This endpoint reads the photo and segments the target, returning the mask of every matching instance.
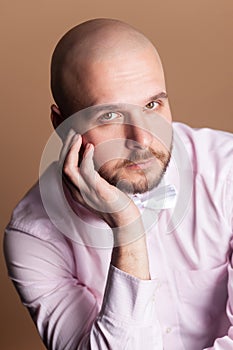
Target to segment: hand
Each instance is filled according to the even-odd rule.
[[[81,135],[77,134],[72,130],[68,135],[61,152],[60,161],[60,165],[62,168],[63,178],[68,187],[71,192],[73,198],[78,202],[93,212],[97,213],[99,217],[105,221],[111,228],[124,227],[134,223],[140,216],[139,210],[131,199],[124,193],[114,186],[110,185],[106,180],[101,177],[95,169],[93,160],[94,146],[90,143],[86,145],[80,166],[78,168],[80,150],[82,143],[82,139]]]
[[[124,271],[140,279],[150,279],[149,266],[146,242],[143,225],[139,210],[131,199],[125,194],[114,186],[111,185],[98,174],[95,169],[93,160],[94,148],[93,144],[87,144],[79,168],[79,154],[82,142],[82,136],[74,133],[69,134],[61,152],[60,163],[63,173],[63,178],[71,192],[74,199],[92,211],[96,213],[111,227],[114,234],[114,247],[112,253],[111,264]]]

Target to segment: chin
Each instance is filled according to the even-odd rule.
[[[156,171],[151,171],[148,175],[145,171],[140,171],[140,173],[126,176],[126,175],[116,173],[111,176],[107,176],[107,174],[105,173],[100,172],[100,175],[105,178],[105,180],[125,193],[132,194],[140,193],[141,194],[151,190],[156,187],[157,187],[161,180],[164,174],[166,169],[160,169],[160,171],[159,172],[157,168]]]
[[[171,158],[171,153],[169,152],[162,162],[158,160],[153,166],[147,169],[142,169],[134,171],[127,169],[127,167],[115,168],[110,169],[104,166],[99,169],[99,174],[108,182],[112,185],[118,188],[122,191],[129,194],[144,193],[153,189],[158,186],[162,179],[165,173]]]
[[[120,181],[115,185],[117,187],[124,192],[130,194],[134,194],[138,193],[141,194],[151,190],[158,186],[164,174],[164,172],[160,173],[162,174],[159,174],[154,178],[151,181],[143,179],[139,181],[131,181],[131,182],[126,180]]]

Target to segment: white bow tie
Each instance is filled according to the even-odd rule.
[[[174,185],[169,184],[169,185],[162,186],[151,191],[143,194],[138,194],[130,195],[130,196],[136,205],[140,208],[145,208],[153,210],[157,210],[174,208],[176,203],[177,195],[177,191]]]

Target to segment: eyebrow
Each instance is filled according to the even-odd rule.
[[[93,106],[94,111],[96,112],[108,110],[113,110],[118,109],[123,107],[121,106],[125,104],[123,103],[118,103],[114,104],[106,104],[98,105],[94,105],[90,107],[91,109]]]
[[[159,93],[147,99],[147,101],[151,101],[156,100],[162,98],[167,99],[168,97],[168,96],[167,92],[162,91],[162,92]]]
[[[95,112],[99,112],[107,110],[115,110],[123,108],[121,107],[128,104],[124,103],[113,103],[115,104],[110,104],[94,105],[90,107],[94,107]],[[161,98],[165,99],[168,98],[168,94],[165,92],[163,91],[145,100],[147,101],[151,101],[156,100]]]

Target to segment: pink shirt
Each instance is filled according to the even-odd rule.
[[[110,265],[111,251],[107,225],[84,208],[75,203],[70,203],[79,218],[78,225],[66,219],[56,191],[56,163],[49,168],[45,178],[49,188],[48,199],[55,209],[54,216],[59,218],[61,225],[67,224],[67,231],[64,235],[48,216],[42,203],[38,183],[33,187],[15,209],[5,235],[5,255],[10,277],[15,285],[24,305],[28,308],[42,338],[48,349],[59,350],[94,349],[109,349],[198,350],[208,349],[221,350],[233,350],[233,274],[231,258],[233,246],[232,234],[233,230],[233,134],[207,129],[192,129],[182,123],[174,123],[174,129],[182,141],[182,147],[175,145],[173,151],[176,160],[170,164],[162,183],[175,185],[177,192],[176,205],[172,208],[165,207],[158,211],[143,206],[140,202],[144,196],[138,196],[134,198],[142,213],[145,224],[150,268],[151,280],[143,281],[127,274]],[[99,246],[82,244],[86,236],[90,235],[89,244],[93,238],[100,237]],[[103,231],[107,236],[107,241],[101,240]],[[182,153],[189,155],[185,162]]]

